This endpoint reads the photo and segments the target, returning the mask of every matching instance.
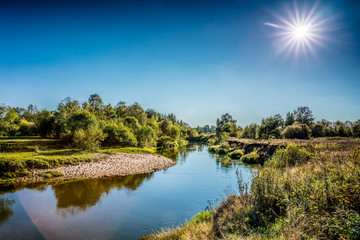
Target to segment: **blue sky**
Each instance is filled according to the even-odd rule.
[[[49,110],[55,109],[58,103],[67,96],[84,101],[93,93],[98,93],[106,103],[116,104],[120,100],[130,104],[136,101],[146,109],[151,108],[163,113],[174,113],[178,118],[193,125],[215,124],[216,119],[228,111],[243,126],[253,122],[260,122],[262,118],[279,113],[283,115],[299,106],[309,106],[318,120],[325,118],[331,121],[342,120],[356,120],[360,118],[360,2],[347,0],[322,0],[316,9],[323,19],[331,18],[326,24],[328,31],[323,32],[322,46],[314,46],[316,56],[309,54],[276,54],[281,43],[274,35],[275,29],[263,24],[277,21],[272,12],[287,17],[287,8],[293,9],[294,1],[195,1],[161,0],[138,1],[66,1],[10,1],[0,4],[0,102],[8,105],[25,107],[31,103]],[[310,9],[314,1],[298,1],[304,9]]]

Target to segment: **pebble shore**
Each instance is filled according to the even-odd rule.
[[[102,154],[98,157],[103,160],[82,163],[77,165],[67,165],[51,169],[55,171],[60,171],[65,175],[50,179],[65,179],[88,178],[96,178],[117,176],[121,176],[153,172],[168,168],[176,164],[175,161],[165,157],[156,155],[148,154],[122,153],[110,154],[112,155]],[[36,177],[17,179],[19,181],[40,181],[45,179],[38,174],[45,173],[50,169],[44,170],[37,169],[32,174]]]

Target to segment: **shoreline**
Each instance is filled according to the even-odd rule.
[[[101,159],[97,161],[86,162],[75,165],[65,165],[50,169],[37,169],[31,170],[34,177],[21,177],[12,180],[12,183],[26,183],[47,181],[60,180],[83,179],[97,178],[108,177],[123,176],[153,172],[169,168],[177,164],[174,160],[158,155],[139,153],[124,153],[121,152],[113,154],[96,154]],[[39,175],[41,174],[45,174],[50,171],[60,171],[64,174],[62,176],[47,178]]]

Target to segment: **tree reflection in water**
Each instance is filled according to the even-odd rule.
[[[125,188],[130,190],[134,190],[140,186],[145,180],[149,180],[153,175],[153,173],[148,173],[144,174],[131,175],[122,177],[108,178],[93,179],[83,180],[67,183],[52,186],[53,191],[55,196],[57,200],[57,213],[65,217],[69,214],[74,215],[80,212],[85,211],[89,208],[97,204],[100,200],[103,194],[107,194],[114,188],[119,190]]]
[[[8,197],[0,196],[0,226],[4,223],[13,215],[13,211],[12,211],[11,207],[15,202],[15,200],[7,198]]]

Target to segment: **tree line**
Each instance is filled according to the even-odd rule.
[[[262,119],[261,124],[253,123],[243,127],[236,125],[236,121],[231,115],[227,113],[218,118],[216,124],[215,132],[218,139],[224,139],[228,137],[238,137],[256,139],[277,139],[281,138],[294,139],[306,139],[322,137],[360,137],[360,119],[354,122],[348,121],[343,122],[339,121],[333,122],[324,119],[316,122],[312,112],[308,107],[304,106],[287,113],[285,119],[280,114],[276,114]],[[201,127],[197,127],[196,129],[199,134],[204,133]]]
[[[40,136],[44,138],[60,138],[77,148],[88,150],[94,150],[100,147],[105,146],[136,147],[174,147],[185,144],[186,140],[192,135],[196,134],[196,130],[192,129],[188,124],[178,120],[174,114],[161,114],[152,109],[145,110],[137,103],[129,105],[121,101],[115,106],[108,104],[104,104],[102,98],[97,94],[92,94],[87,101],[82,103],[69,97],[60,102],[55,111],[42,110],[38,110],[36,106],[30,104],[27,108],[23,108],[0,105],[0,136]]]

